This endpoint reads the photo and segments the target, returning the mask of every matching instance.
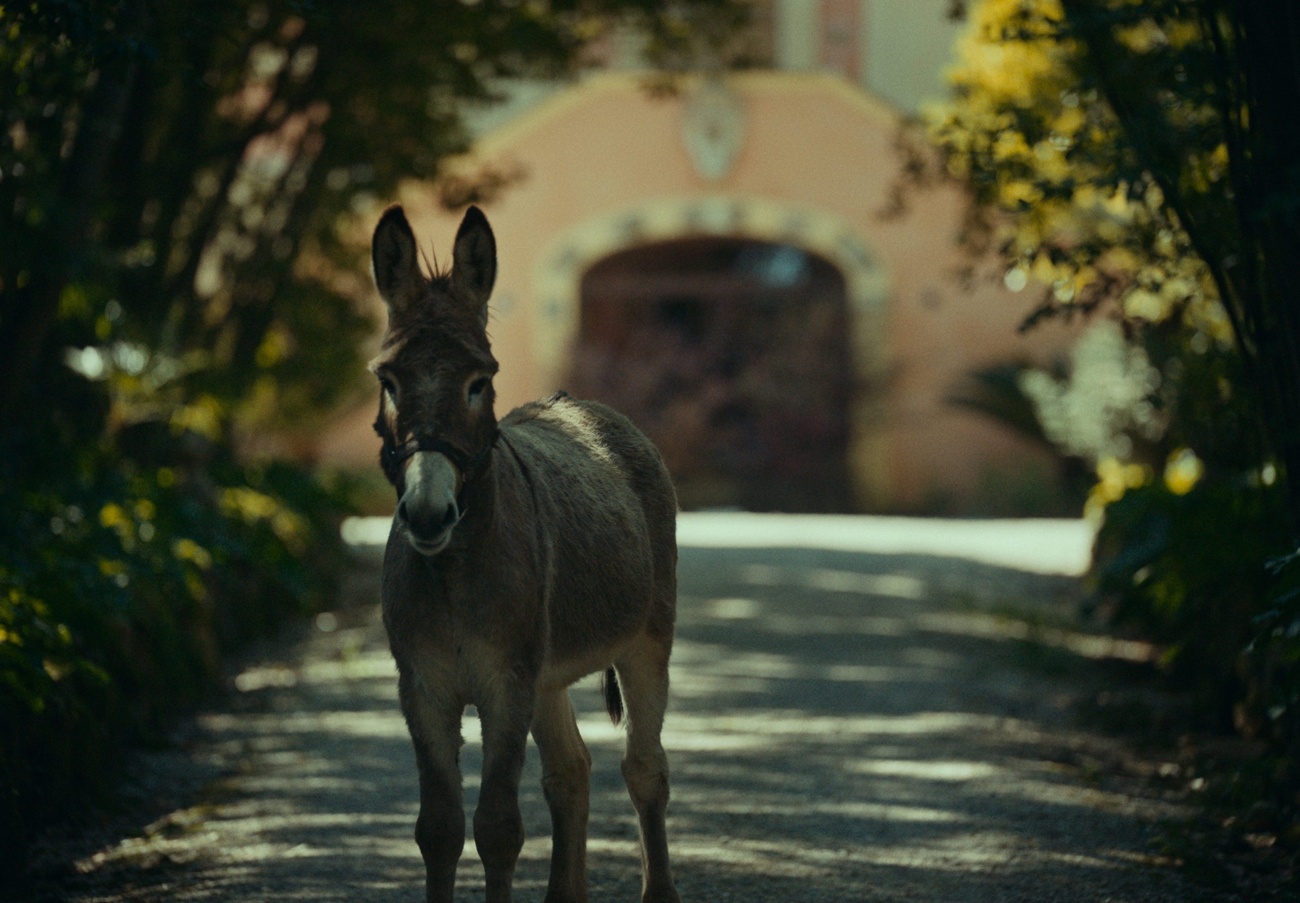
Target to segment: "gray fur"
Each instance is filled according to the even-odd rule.
[[[427,903],[450,903],[465,831],[458,762],[461,715],[470,703],[478,709],[483,728],[485,764],[473,835],[486,872],[488,903],[506,903],[523,834],[516,793],[530,729],[543,759],[543,786],[553,820],[553,851],[547,903],[587,900],[585,855],[590,766],[566,693],[569,683],[612,666],[625,696],[629,738],[622,768],[641,825],[644,903],[678,903],[669,866],[664,818],[668,799],[668,766],[660,741],[676,602],[675,494],[658,452],[626,418],[603,405],[562,395],[520,407],[496,423],[489,380],[496,368],[484,330],[487,297],[496,273],[495,245],[485,217],[472,207],[457,233],[451,274],[427,279],[415,269],[415,240],[400,207],[386,211],[376,230],[373,256],[377,284],[390,309],[383,351],[373,366],[385,386],[377,428],[389,448],[418,441],[420,451],[385,458],[385,469],[400,498],[383,564],[383,614],[399,675],[399,693],[414,745],[422,789],[416,837],[425,861]],[[475,460],[484,451],[481,471],[461,473],[450,459]]]

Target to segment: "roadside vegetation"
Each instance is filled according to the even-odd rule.
[[[1093,474],[1086,512],[1101,524],[1091,579],[1097,614],[1159,645],[1170,684],[1191,694],[1195,727],[1242,736],[1267,755],[1220,758],[1210,779],[1226,826],[1250,824],[1250,845],[1300,850],[1300,302],[1300,131],[1293,116],[1300,99],[1300,13],[1292,4],[1259,0],[988,0],[953,7],[971,21],[952,80],[955,99],[927,116],[928,136],[941,150],[943,174],[968,184],[972,199],[965,238],[975,252],[995,251],[1006,286],[1028,294],[1026,330],[1047,316],[1091,318],[1073,360],[1057,374],[1023,369],[962,399],[1004,417],[1035,413],[1029,429]]]
[[[444,159],[466,145],[460,115],[465,102],[487,102],[498,78],[567,75],[615,19],[636,21],[651,58],[670,72],[708,35],[724,34],[741,13],[730,0],[702,0],[667,11],[652,2],[314,2],[163,0],[23,0],[0,4],[0,549],[0,848],[5,851],[4,881],[22,877],[24,844],[46,823],[85,812],[104,800],[127,747],[162,738],[170,720],[219,686],[223,657],[242,642],[321,604],[340,565],[337,524],[347,508],[348,488],[315,473],[297,450],[335,403],[365,390],[362,342],[376,327],[355,302],[369,291],[366,258],[349,244],[350,224],[409,179],[434,180]],[[455,203],[477,200],[498,181],[491,173],[457,177]]]

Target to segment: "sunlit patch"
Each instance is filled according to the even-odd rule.
[[[780,568],[765,564],[751,564],[740,567],[738,576],[741,582],[756,586],[798,586],[822,591],[906,599],[924,599],[928,586],[926,581],[912,575],[892,573],[886,574],[871,574],[854,571],[825,568]]]
[[[384,681],[385,695],[396,700],[396,686],[388,686],[387,682],[396,679],[396,667],[387,649],[378,652],[368,651],[364,654],[351,653],[345,643],[339,659],[314,661],[306,664],[301,671],[302,681],[317,684],[331,682],[351,683],[366,679],[379,679]]]
[[[90,874],[105,867],[129,865],[147,868],[163,862],[176,866],[202,859],[205,841],[221,844],[222,873],[229,877],[238,874],[233,864],[337,856],[339,850],[301,842],[269,842],[258,838],[273,832],[301,833],[308,830],[382,828],[404,827],[410,820],[406,815],[349,812],[339,813],[295,813],[283,816],[269,815],[256,809],[241,817],[224,817],[229,810],[216,811],[207,804],[174,811],[146,827],[143,836],[131,837],[75,862],[74,867],[80,874]],[[369,846],[376,848],[367,855],[383,854],[385,846],[392,848],[389,854],[409,859],[407,844],[387,844],[370,839]]]
[[[812,851],[791,849],[779,843],[742,838],[692,836],[680,840],[674,855],[681,860],[703,860],[712,864],[723,863],[732,866],[740,866],[755,874],[765,874],[777,870],[784,876],[801,876],[814,879],[822,870],[809,861],[823,858]]]
[[[883,804],[864,802],[832,802],[819,804],[817,812],[843,817],[867,819],[879,821],[924,824],[949,823],[964,821],[963,817],[954,812],[930,807]]]
[[[568,435],[588,450],[594,458],[608,464],[618,463],[601,438],[591,418],[583,408],[571,402],[563,399],[555,403],[543,406],[537,414],[538,419],[544,420],[557,424]]]
[[[234,734],[242,732],[261,733],[270,736],[288,737],[318,733],[327,733],[342,737],[407,739],[408,735],[404,722],[387,710],[359,712],[341,711],[259,714],[212,714],[203,716],[198,720],[205,729],[217,733]]]
[[[967,819],[959,813],[931,807],[899,805],[864,801],[847,801],[833,798],[817,799],[800,799],[785,806],[774,805],[769,799],[738,798],[718,801],[711,806],[715,813],[737,815],[751,814],[760,806],[766,814],[777,817],[783,814],[794,815],[812,813],[846,818],[918,824],[949,824]]]
[[[1009,641],[1030,641],[1038,645],[1062,649],[1082,657],[1099,660],[1116,659],[1140,663],[1153,662],[1156,658],[1156,649],[1149,643],[1032,624],[1018,619],[980,613],[937,612],[918,616],[918,626],[929,631]]]
[[[251,692],[271,687],[291,687],[296,685],[298,681],[298,674],[294,669],[278,665],[252,667],[237,675],[234,680],[236,689],[242,692]]]
[[[740,620],[753,618],[758,616],[762,610],[761,604],[755,600],[746,598],[721,598],[711,600],[706,603],[707,613],[713,617],[725,620]]]
[[[915,577],[899,574],[866,574],[858,572],[827,569],[814,569],[801,574],[804,585],[809,588],[832,592],[848,593],[869,596],[881,596],[913,600],[924,598],[927,586],[925,581]]]
[[[876,776],[899,777],[932,781],[966,781],[990,777],[999,773],[997,768],[987,763],[961,760],[897,760],[869,760],[847,763],[846,768],[855,773]]]
[[[796,741],[802,755],[824,748],[838,749],[847,743],[878,742],[881,737],[895,736],[924,737],[997,730],[1000,718],[953,712],[939,712],[892,716],[814,716],[805,711],[757,709],[748,712],[699,716],[678,711],[666,724],[663,743],[669,750],[696,751],[770,751],[776,746]]]

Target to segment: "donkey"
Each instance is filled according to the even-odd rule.
[[[676,606],[676,495],[657,450],[625,417],[602,405],[560,394],[495,418],[493,376],[499,369],[487,339],[488,300],[496,275],[495,239],[483,212],[470,206],[455,237],[451,270],[424,277],[414,236],[400,205],[385,211],[374,232],[372,252],[376,285],[389,310],[382,350],[371,366],[382,388],[376,430],[382,439],[381,466],[398,497],[383,564],[382,610],[398,677],[400,702],[414,746],[421,788],[415,836],[425,864],[427,903],[450,903],[465,835],[459,756],[462,714],[470,703],[477,708],[483,735],[483,774],[472,831],[485,870],[487,903],[507,903],[524,836],[517,793],[530,730],[540,753],[553,834],[547,902],[587,901],[586,848],[591,760],[576,725],[566,687],[585,675],[604,670],[606,707],[617,725],[626,702],[627,740],[621,769],[639,820],[643,903],[679,903],[670,870],[665,821],[669,792],[667,759],[661,743]]]

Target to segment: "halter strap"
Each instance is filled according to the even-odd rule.
[[[381,453],[386,468],[396,468],[418,452],[435,452],[445,455],[461,473],[462,481],[462,488],[478,477],[500,434],[495,430],[492,440],[472,458],[460,448],[440,438],[412,438],[400,445],[395,445],[386,437],[383,442]]]

